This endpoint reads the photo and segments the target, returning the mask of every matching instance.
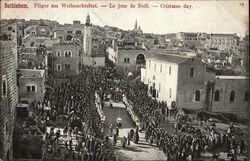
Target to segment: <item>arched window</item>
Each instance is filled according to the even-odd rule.
[[[234,102],[235,98],[235,92],[233,91],[231,91],[230,96],[230,102]]]
[[[142,54],[138,54],[136,58],[136,64],[145,64],[146,60],[144,55]]]
[[[66,51],[68,50],[64,51],[64,56],[67,57],[68,57],[68,51]]]
[[[172,90],[173,89],[169,88],[169,98],[171,98],[172,94]]]
[[[124,59],[124,63],[126,63],[127,59],[125,57]]]
[[[128,57],[127,59],[127,63],[130,63],[130,59]]]
[[[198,89],[195,93],[195,101],[200,101],[200,91]]]
[[[68,51],[68,56],[71,57],[72,57],[72,51]]]
[[[244,100],[244,101],[248,101],[249,99],[249,91],[245,91]]]
[[[220,95],[219,97],[220,93],[219,90],[216,90],[215,92],[214,101],[219,101],[220,97]]]
[[[57,56],[61,56],[61,51],[59,50],[57,50]]]
[[[190,77],[194,77],[194,68],[191,68],[190,71]]]

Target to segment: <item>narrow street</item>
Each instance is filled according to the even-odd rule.
[[[105,132],[106,134],[110,134],[109,129],[111,122],[115,127],[117,118],[120,117],[122,120],[122,126],[119,130],[119,138],[115,147],[115,153],[117,157],[117,160],[155,160],[166,160],[164,153],[155,146],[151,146],[144,140],[145,133],[139,133],[139,138],[140,136],[139,142],[138,144],[134,144],[131,140],[129,146],[123,149],[121,145],[121,143],[120,138],[125,137],[123,136],[127,137],[127,133],[131,128],[135,128],[135,125],[131,118],[126,110],[126,108],[123,103],[119,102],[120,103],[113,103],[113,107],[110,107],[108,102],[105,102],[105,105],[103,110],[106,117],[105,127],[106,131]],[[114,137],[110,137],[112,143]]]

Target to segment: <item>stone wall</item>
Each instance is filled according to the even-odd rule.
[[[212,105],[211,111],[215,112],[232,113],[237,115],[237,118],[244,119],[249,119],[249,79],[243,78],[241,79],[233,76],[230,78],[222,79],[215,79],[213,94],[211,99]],[[235,94],[233,101],[230,101],[230,94],[233,90]],[[218,91],[219,93],[219,99],[215,100],[215,92]],[[245,96],[246,92],[248,92],[248,96]]]
[[[44,83],[46,79],[45,74],[45,70],[36,70],[22,69],[24,70],[20,70],[21,75],[22,75],[19,79],[19,95],[20,101],[26,101],[30,102],[36,100],[43,100],[44,95],[45,91],[45,85]],[[35,86],[35,91],[27,91],[27,86]]]
[[[10,150],[12,143],[12,137],[14,124],[15,112],[15,108],[18,102],[18,92],[16,75],[17,63],[17,46],[16,42],[10,41],[0,41],[0,78],[1,76],[0,82],[1,86],[0,87],[1,98],[0,103],[0,150],[0,157],[4,160],[6,160],[10,157],[6,157],[9,153],[11,157],[11,150]],[[4,95],[3,89],[3,85],[4,81],[6,83],[7,91],[8,92]]]

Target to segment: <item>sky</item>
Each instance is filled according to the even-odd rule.
[[[79,20],[84,24],[87,13],[89,13],[91,18],[91,22],[96,25],[104,26],[106,25],[118,27],[127,30],[132,30],[137,19],[138,24],[145,33],[156,33],[163,34],[181,32],[195,32],[218,33],[236,33],[240,36],[244,36],[248,31],[249,20],[248,22],[249,13],[248,0],[210,1],[141,1],[143,0],[137,1],[133,0],[129,1],[78,1],[71,1],[67,0],[62,3],[82,4],[81,3],[87,4],[89,3],[93,4],[97,3],[99,7],[101,4],[108,5],[111,3],[116,5],[121,4],[126,4],[130,6],[131,2],[137,6],[139,2],[143,4],[147,3],[151,6],[157,6],[169,4],[182,6],[186,4],[192,5],[192,9],[178,8],[162,8],[158,7],[142,8],[129,8],[125,9],[109,8],[97,8],[93,9],[81,8],[70,8],[66,9],[60,7],[62,2],[60,1],[39,1],[40,4],[58,4],[60,8],[34,8],[34,3],[39,2],[37,1],[28,0],[24,1],[20,0],[19,1],[3,0],[1,3],[1,19],[8,19],[14,18],[30,20],[31,19],[44,19],[55,20],[61,23],[71,23],[75,20]],[[27,3],[30,9],[23,9],[3,8],[4,3]]]

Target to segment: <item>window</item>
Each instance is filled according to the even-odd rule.
[[[45,34],[46,32],[46,31],[43,27],[40,31],[41,34]]]
[[[162,72],[162,63],[160,66],[160,72]]]
[[[70,64],[65,64],[65,70],[70,70]]]
[[[194,77],[194,68],[191,68],[190,71],[190,77]]]
[[[34,46],[34,42],[31,42],[30,47],[33,47]]]
[[[72,31],[67,31],[68,34],[72,34],[74,32]]]
[[[67,57],[68,57],[68,51],[64,51],[64,56]]]
[[[124,59],[124,63],[126,63],[127,59],[125,57]]]
[[[195,101],[200,101],[200,91],[198,89],[195,93]]]
[[[214,101],[218,102],[220,98],[219,94],[220,96],[220,94],[219,90],[216,90],[215,92]]]
[[[151,60],[149,60],[149,70],[151,67]]]
[[[57,64],[57,71],[61,71],[61,64]]]
[[[244,100],[244,101],[248,101],[249,99],[249,91],[245,91]]]
[[[61,56],[61,51],[59,50],[57,50],[56,54],[57,52],[57,56]]]
[[[7,95],[7,80],[6,75],[3,75],[2,78],[2,97],[8,96]]]
[[[169,98],[171,98],[172,94],[172,90],[173,89],[169,88]]]
[[[34,31],[32,31],[31,34],[35,35],[37,33]]]
[[[28,92],[32,91],[31,90],[30,86],[26,86],[27,93]]]
[[[171,75],[171,66],[169,66],[169,75]]]
[[[72,52],[70,51],[68,51],[68,56],[71,57],[72,57]]]
[[[130,63],[130,59],[128,57],[127,59],[127,63]]]
[[[35,86],[31,86],[32,92],[36,91],[35,90]]]
[[[154,63],[154,69],[156,72],[156,63]]]
[[[235,92],[233,91],[231,91],[230,96],[230,102],[234,102],[235,98]]]
[[[36,87],[33,85],[27,85],[26,88],[27,92],[35,92],[36,91]]]

